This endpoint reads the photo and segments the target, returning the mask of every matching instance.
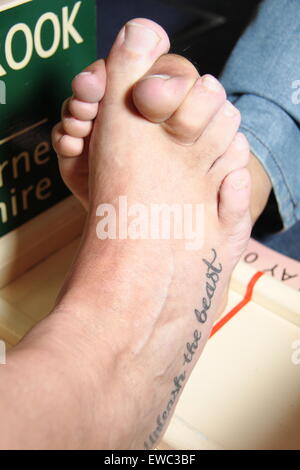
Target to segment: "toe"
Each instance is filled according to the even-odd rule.
[[[170,46],[169,40],[165,31],[158,25],[151,20],[143,19],[134,19],[126,24],[119,33],[109,55],[106,63],[107,77],[107,93],[105,98],[117,102],[125,96],[128,91],[149,69],[160,56],[168,51]]]
[[[58,123],[54,128],[52,132],[52,143],[53,147],[59,158],[77,157],[81,155],[83,151],[84,147],[84,140],[81,138],[77,138],[66,134],[63,127],[62,123]]]
[[[251,189],[250,172],[245,168],[231,172],[231,173],[225,178],[220,189],[219,196],[219,220],[229,236],[235,248],[235,253],[238,258],[241,254],[246,247],[250,236],[251,228],[250,203]]]
[[[225,103],[209,123],[196,144],[203,166],[209,171],[219,157],[221,157],[227,150],[233,141],[240,126],[241,118],[239,110],[232,105],[228,100]]]
[[[241,133],[237,133],[233,141],[229,147],[223,155],[218,159],[214,163],[209,172],[211,175],[218,188],[225,176],[235,170],[241,169],[247,166],[249,162],[250,158],[250,149],[248,141],[246,137]]]
[[[86,137],[91,133],[93,124],[92,121],[81,121],[72,117],[65,117],[62,122],[65,133],[73,137],[82,138]]]
[[[224,89],[220,83],[213,77],[208,75],[198,79],[181,105],[165,124],[165,128],[182,143],[191,144],[197,141],[220,108],[226,102],[226,94]]]
[[[62,107],[62,111],[61,115],[62,123],[65,133],[71,136],[81,138],[87,137],[92,131],[93,121],[92,119],[86,120],[85,119],[81,120],[79,116],[82,115],[77,112],[75,113],[71,112],[73,100],[72,98],[68,98],[64,103]],[[98,104],[87,103],[79,102],[86,105],[86,109],[85,117],[89,111],[89,116],[92,116],[92,110],[87,108],[96,106],[98,114]]]
[[[103,97],[105,92],[106,82],[106,69],[104,60],[101,59],[92,64],[88,67],[82,72],[73,79],[72,86],[74,98],[80,101],[91,103],[98,103]]]
[[[80,101],[73,97],[69,100],[68,105],[68,110],[71,115],[75,118],[82,121],[91,121],[95,119],[98,113],[99,106],[99,102],[93,103]]]
[[[196,81],[199,77],[198,72],[191,62],[180,56],[173,54],[168,54],[160,57],[153,66],[142,79],[135,84],[133,91],[133,100],[136,107],[141,114],[149,120],[153,122],[160,123],[169,119],[174,113],[184,100]]]

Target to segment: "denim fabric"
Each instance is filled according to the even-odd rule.
[[[226,89],[230,99],[240,110],[242,114],[242,121],[241,130],[249,139],[252,151],[261,162],[271,178],[280,213],[285,229],[292,227],[300,218],[300,0],[265,0],[259,8],[255,18],[237,44],[228,62],[222,75],[221,80]]]
[[[300,251],[299,247],[300,235],[300,220],[288,230],[284,232],[280,232],[276,234],[270,236],[265,239],[263,243],[274,250],[286,255],[299,261],[300,261]]]

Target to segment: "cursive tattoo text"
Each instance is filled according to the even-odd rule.
[[[183,355],[183,367],[184,369],[178,376],[174,377],[172,387],[166,406],[162,413],[158,415],[154,430],[149,434],[148,438],[144,443],[144,447],[147,451],[154,447],[155,443],[158,441],[171,414],[188,377],[187,366],[193,361],[195,353],[197,352],[202,335],[200,329],[195,329],[193,333],[192,340],[186,343]],[[205,324],[208,318],[208,312],[211,307],[218,283],[220,279],[220,275],[223,269],[221,264],[217,262],[217,253],[215,249],[212,249],[213,256],[211,261],[204,259],[202,260],[207,268],[205,284],[205,296],[202,298],[200,310],[196,309],[194,311],[197,320],[201,325]]]

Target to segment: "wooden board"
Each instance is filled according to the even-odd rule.
[[[49,256],[56,251],[64,247],[82,233],[85,217],[85,212],[76,199],[72,196],[53,207],[12,232],[6,235],[0,239],[0,288],[11,282],[30,268]]]

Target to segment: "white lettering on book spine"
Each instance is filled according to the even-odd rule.
[[[42,15],[38,21],[35,28],[34,37],[34,42],[37,53],[40,57],[46,59],[54,55],[58,49],[61,37],[61,30],[59,20],[57,16],[53,13],[47,13]],[[53,26],[53,42],[50,48],[47,51],[43,48],[41,39],[42,35],[42,28],[46,21],[50,21]]]
[[[27,24],[21,23],[16,24],[10,28],[6,36],[4,49],[5,53],[5,58],[8,65],[12,70],[20,70],[25,68],[30,62],[34,52],[43,59],[47,59],[53,56],[58,49],[62,38],[62,46],[64,51],[70,48],[70,37],[74,40],[76,44],[82,44],[84,40],[75,27],[74,24],[80,9],[82,1],[77,1],[70,14],[67,6],[62,8],[62,13],[61,24],[59,18],[54,12],[47,12],[40,17],[37,22],[33,33]],[[24,56],[21,60],[17,61],[14,55],[13,45],[15,36],[20,33],[24,36],[25,52]],[[46,22],[51,22],[53,30],[53,40],[49,49],[45,49],[42,43],[43,29]],[[0,63],[0,77],[5,76],[7,72],[4,67]]]
[[[6,85],[4,81],[0,80],[0,104],[5,105],[6,103]]]
[[[70,47],[69,44],[69,36],[72,36],[75,42],[78,44],[83,42],[83,39],[73,25],[77,16],[79,10],[82,2],[80,1],[75,4],[72,12],[69,19],[68,14],[68,7],[64,7],[63,10],[63,49],[67,49]]]

